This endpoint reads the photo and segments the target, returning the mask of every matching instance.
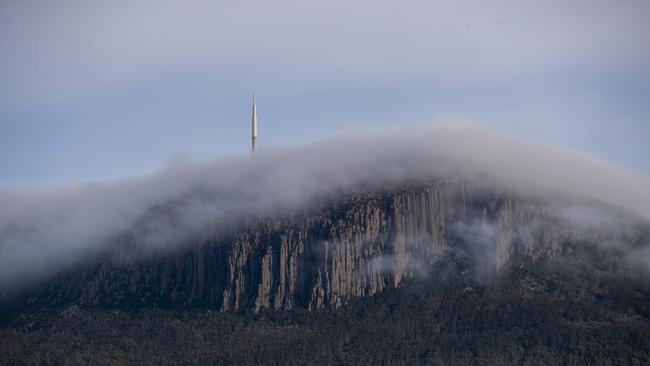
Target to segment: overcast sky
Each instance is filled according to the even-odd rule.
[[[311,142],[349,128],[418,125],[448,116],[463,117],[505,134],[568,147],[634,169],[650,173],[650,2],[645,0],[424,1],[0,1],[0,186],[43,185],[79,180],[101,180],[122,178],[156,170],[180,156],[200,160],[248,152],[250,141],[250,92],[258,95],[259,143],[261,147]]]

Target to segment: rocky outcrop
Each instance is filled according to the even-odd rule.
[[[224,311],[248,309],[259,311],[264,309],[287,310],[296,308],[317,309],[342,306],[353,296],[373,296],[388,287],[400,286],[405,278],[417,275],[436,263],[448,248],[457,247],[475,254],[483,265],[497,271],[515,258],[537,260],[569,251],[578,239],[570,226],[565,226],[549,212],[545,203],[534,199],[525,199],[511,193],[501,193],[467,184],[444,184],[439,182],[399,189],[341,196],[326,200],[308,210],[259,220],[226,234],[210,233],[193,244],[172,252],[123,263],[105,261],[63,274],[48,287],[47,298],[60,303],[72,302],[87,306],[206,306]]]

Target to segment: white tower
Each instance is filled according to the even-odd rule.
[[[255,152],[256,148],[257,134],[257,119],[256,108],[255,95],[253,92],[252,116],[252,152]]]

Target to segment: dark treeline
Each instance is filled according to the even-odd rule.
[[[524,269],[513,265],[495,277],[474,271],[463,256],[451,253],[425,278],[409,280],[401,286],[371,297],[354,299],[343,309],[309,312],[304,310],[254,313],[249,311],[220,313],[215,309],[198,308],[188,309],[94,309],[71,306],[45,310],[31,309],[12,315],[0,329],[0,364],[243,364],[432,364],[465,365],[489,364],[560,365],[650,365],[650,294],[647,278],[637,273],[605,268],[607,263],[578,256],[560,259]]]

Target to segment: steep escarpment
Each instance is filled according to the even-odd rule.
[[[461,250],[485,273],[494,273],[510,263],[523,265],[572,252],[577,246],[600,242],[623,234],[589,228],[580,228],[568,221],[547,201],[469,184],[435,182],[385,190],[371,190],[361,193],[340,195],[321,200],[308,209],[263,217],[231,230],[218,233],[208,231],[174,250],[126,260],[111,260],[106,257],[63,273],[49,283],[30,301],[63,304],[73,303],[85,306],[206,307],[222,310],[273,310],[339,308],[354,297],[372,296],[389,288],[398,287],[407,278],[425,276],[448,250]]]

